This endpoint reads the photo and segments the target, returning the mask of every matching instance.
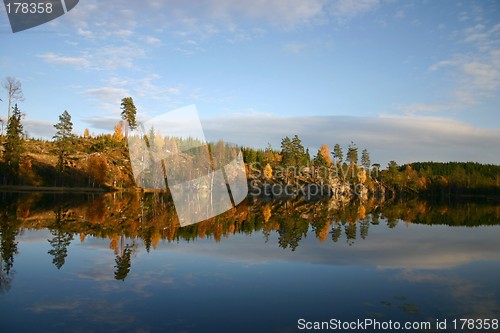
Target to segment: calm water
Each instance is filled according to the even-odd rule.
[[[411,331],[452,332],[451,320],[462,318],[500,319],[500,205],[492,203],[466,203],[438,205],[417,201],[394,203],[358,202],[343,206],[333,202],[247,202],[223,216],[184,228],[179,227],[172,207],[168,200],[158,195],[141,196],[120,194],[96,196],[19,195],[4,192],[1,207],[2,267],[0,303],[0,332],[297,332],[299,319],[314,321],[373,319],[383,322],[431,322],[432,328]],[[437,329],[434,322],[447,319],[447,329]]]

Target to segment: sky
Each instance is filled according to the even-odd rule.
[[[65,110],[71,114],[75,133],[80,134],[88,127],[92,133],[112,132],[120,117],[120,99],[132,96],[138,109],[138,119],[145,120],[182,107],[195,104],[208,140],[221,139],[241,145],[263,148],[269,143],[278,150],[282,137],[298,134],[313,155],[321,144],[347,146],[352,140],[361,149],[369,149],[373,163],[387,164],[390,159],[401,164],[416,161],[473,161],[500,164],[500,1],[270,0],[235,1],[223,0],[167,0],[117,1],[80,0],[77,6],[59,18],[29,30],[12,33],[4,6],[0,10],[0,79],[10,76],[21,80],[25,100],[18,105],[26,115],[23,124],[31,137],[51,138],[59,115]],[[6,92],[1,90],[0,117],[5,118],[7,113]]]

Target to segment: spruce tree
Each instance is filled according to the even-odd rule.
[[[371,163],[369,153],[367,149],[363,149],[361,157],[361,164],[365,169],[369,169],[371,165]]]
[[[72,140],[74,136],[72,132],[73,125],[70,114],[65,110],[59,117],[59,122],[54,125],[57,131],[53,138],[55,140],[59,150],[58,167],[59,171],[62,172],[64,168],[64,165],[69,154],[69,148]]]
[[[346,160],[351,164],[357,164],[358,160],[358,148],[355,143],[351,141],[351,142],[348,147],[348,151],[346,156]]]
[[[342,163],[343,159],[343,152],[341,147],[338,143],[336,144],[335,145],[333,151],[333,156],[336,162],[338,163]]]
[[[23,142],[23,126],[21,122],[22,116],[21,112],[16,103],[13,108],[13,112],[8,121],[7,128],[7,136],[5,146],[5,160],[7,164],[14,173],[17,174],[19,167],[20,160],[21,156],[24,151]]]

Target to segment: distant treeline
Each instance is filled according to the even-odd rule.
[[[472,195],[500,195],[500,166],[496,165],[475,163],[476,162],[450,162],[446,163],[430,162],[418,162],[399,166],[394,163],[389,163],[389,167],[380,174],[380,179],[390,187],[400,192],[406,192],[410,191],[419,193],[430,196],[449,196]]]

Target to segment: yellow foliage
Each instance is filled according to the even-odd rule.
[[[119,241],[119,237],[118,235],[114,235],[111,240],[110,245],[109,243],[109,248],[113,250],[116,250],[118,246]]]
[[[153,246],[153,250],[154,249],[156,250],[159,243],[161,239],[161,236],[159,232],[156,232],[152,235],[151,242]]]
[[[367,179],[366,171],[367,170],[363,169],[358,172],[358,179],[360,183],[365,183]]]
[[[89,129],[87,127],[84,131],[84,135],[83,133],[84,138],[86,138],[90,137]]]
[[[114,130],[113,139],[117,141],[122,141],[124,137],[122,127],[120,123],[114,127]]]
[[[361,219],[365,218],[366,214],[366,209],[364,205],[360,205],[358,209],[357,216],[358,220]]]
[[[271,207],[269,206],[265,206],[263,209],[263,213],[264,219],[266,223],[268,222],[272,214],[271,209]]]
[[[264,177],[267,179],[271,179],[272,177],[273,172],[272,168],[268,162],[266,166],[265,165],[264,173]]]

